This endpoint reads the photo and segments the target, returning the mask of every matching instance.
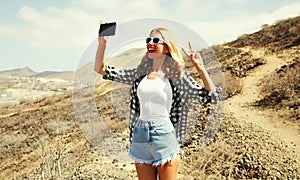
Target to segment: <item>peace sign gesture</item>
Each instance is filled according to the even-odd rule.
[[[205,89],[207,89],[209,91],[215,92],[216,90],[216,88],[212,80],[209,75],[204,66],[203,60],[200,55],[199,53],[195,53],[192,48],[190,42],[188,42],[190,53],[188,53],[183,47],[182,50],[189,58],[197,70],[204,84]]]
[[[203,59],[201,57],[199,53],[195,53],[191,46],[191,44],[192,43],[188,42],[190,53],[188,53],[183,47],[182,50],[186,55],[187,56],[188,56],[191,61],[192,62],[194,66],[201,65],[201,67],[204,63],[203,64]]]

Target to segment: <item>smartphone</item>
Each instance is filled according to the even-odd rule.
[[[113,23],[100,24],[99,32],[99,36],[111,36],[115,35],[116,27],[116,22],[111,22]]]

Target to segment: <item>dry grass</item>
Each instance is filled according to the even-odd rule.
[[[1,137],[1,140],[0,147],[14,145],[18,144],[25,140],[27,136],[26,134],[18,133],[17,134],[13,134],[3,135],[5,136]]]
[[[267,108],[272,108],[285,110],[287,111],[286,115],[293,119],[300,120],[300,114],[299,110],[300,102],[300,59],[294,59],[292,63],[288,65],[283,66],[274,73],[266,77],[260,84],[262,87],[261,93],[263,98],[262,98],[255,103],[255,105],[260,107]]]
[[[226,84],[226,98],[229,98],[233,96],[241,93],[243,88],[243,83],[241,79],[236,77],[237,76],[234,76],[229,72],[228,71],[223,74],[225,74]]]
[[[228,178],[233,178],[234,176],[235,165],[239,158],[234,149],[227,144],[222,143],[224,142],[219,142],[207,147],[204,149],[200,148],[196,148],[193,153],[198,155],[200,156],[195,156],[193,160],[189,159],[189,155],[188,153],[187,158],[184,159],[184,164],[188,164],[193,162],[193,168],[192,168],[188,165],[183,168],[188,172],[185,173],[194,175],[191,177],[198,177],[201,179],[219,179],[225,176]],[[193,170],[197,169],[197,171]]]
[[[190,179],[197,177],[200,179],[290,179],[299,178],[300,167],[298,162],[295,160],[297,155],[290,146],[286,145],[283,141],[277,139],[276,135],[266,131],[252,123],[248,123],[240,119],[237,119],[230,115],[226,115],[225,119],[221,125],[214,142],[204,148],[199,146],[199,139],[194,139],[192,143],[186,147],[184,147],[183,164],[181,167],[181,171],[183,171],[191,177]]]
[[[277,22],[273,25],[263,25],[261,30],[255,33],[251,34],[245,34],[240,36],[237,40],[225,44],[234,47],[244,47],[248,46],[255,47],[265,47],[269,48],[272,52],[280,51],[280,50],[289,48],[297,46],[300,44],[299,34],[300,30],[299,19],[300,21],[300,16],[297,16],[297,17],[285,19],[286,20],[281,20]]]
[[[69,121],[64,121],[57,119],[55,120],[50,121],[45,124],[45,129],[48,131],[52,131],[49,133],[54,134],[60,134],[64,133],[73,128],[74,125],[75,124]]]
[[[38,155],[41,161],[40,167],[34,170],[36,174],[34,178],[45,179],[55,179],[62,176],[62,166],[66,167],[67,165],[65,161],[64,161],[66,154],[66,149],[64,145],[60,143],[50,146],[46,147],[42,145],[41,146]]]

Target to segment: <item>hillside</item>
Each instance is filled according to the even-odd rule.
[[[300,16],[293,18],[291,18],[279,21],[275,24],[274,25],[270,25],[266,24],[262,25],[262,30],[252,34],[245,34],[241,36],[236,40],[225,44],[226,45],[233,47],[239,47],[237,48],[249,46],[259,48],[263,48],[261,47],[267,48],[273,52],[298,46],[300,43],[300,26],[299,22],[300,20]]]
[[[65,71],[61,72],[51,71],[43,71],[45,72],[37,73],[31,77],[43,78],[52,79],[60,79],[68,81],[72,81],[73,80],[74,72],[72,71]]]
[[[19,68],[11,70],[8,70],[0,71],[0,76],[14,76],[25,77],[34,76],[36,73],[37,75],[37,73],[33,71],[33,70],[28,67],[23,67],[25,68]]]
[[[145,53],[145,49],[138,48],[134,48],[125,51],[120,54],[116,55],[117,56],[112,55],[106,59],[106,62],[110,64],[109,65],[117,67],[123,67],[131,68],[139,62],[141,58]],[[94,82],[95,79],[97,79],[97,75],[93,70],[94,65],[94,61],[92,61],[89,59],[85,60],[89,63],[84,64],[78,69],[77,70],[74,75],[74,79],[75,83],[80,83],[87,84],[91,83],[90,81]]]
[[[299,72],[300,46],[295,43],[298,35],[287,32],[300,24],[299,17],[280,21],[276,24],[268,26],[268,33],[275,34],[285,33],[279,38],[267,38],[265,27],[260,31],[247,35],[252,38],[239,38],[235,41],[212,47],[218,58],[225,76],[226,84],[226,90],[222,97],[226,112],[220,116],[222,121],[212,142],[207,147],[201,147],[199,141],[205,132],[204,128],[208,120],[206,112],[219,106],[202,106],[193,110],[203,113],[201,117],[197,118],[197,124],[192,129],[191,139],[182,146],[185,153],[182,158],[179,175],[181,179],[300,179],[300,157],[299,86]],[[11,179],[15,178],[24,179],[137,179],[134,168],[134,164],[130,161],[123,161],[108,155],[116,152],[108,150],[114,148],[123,151],[128,149],[127,143],[128,135],[127,125],[128,115],[128,86],[113,86],[108,82],[101,81],[95,87],[87,86],[77,91],[66,90],[62,93],[47,97],[24,101],[18,104],[1,105],[0,112],[0,179]],[[75,117],[79,115],[85,117],[87,122],[78,122]],[[187,69],[195,76],[195,71],[191,65],[187,63]],[[87,112],[93,112],[92,105],[96,107],[96,117]],[[79,93],[81,98],[73,99],[73,93]],[[74,108],[79,108],[81,114],[75,114]],[[100,140],[116,140],[118,137],[120,141],[106,142]],[[262,38],[269,39],[264,44]],[[127,58],[132,54],[128,54],[123,57]],[[118,56],[118,60],[122,60],[122,56]],[[211,74],[215,69],[210,68]],[[92,146],[93,142],[99,146]],[[292,24],[288,27],[285,23]],[[89,71],[86,69],[81,72]]]
[[[19,68],[10,70],[6,70],[0,71],[0,76],[5,77],[18,77],[22,78],[27,77],[35,77],[39,78],[39,77],[43,78],[52,79],[57,79],[68,80],[68,81],[72,80],[74,73],[75,72],[69,71],[60,71],[62,72],[56,71],[52,71],[36,72],[29,68],[30,67],[25,67],[23,68]]]
[[[74,72],[70,71],[57,72],[53,71],[47,71],[39,73],[34,71],[27,67],[21,68],[10,70],[0,71],[0,104],[14,104],[22,102],[27,100],[39,98],[47,96],[51,96],[65,91],[70,88],[71,88]]]

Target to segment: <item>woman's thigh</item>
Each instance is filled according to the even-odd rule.
[[[157,166],[157,170],[159,175],[159,179],[162,180],[177,180],[177,176],[179,167],[180,159],[179,155],[175,158],[170,162],[168,162],[163,165],[161,165]]]
[[[135,165],[138,177],[139,180],[157,180],[157,172],[156,167],[155,167],[151,164],[147,164],[135,163]]]

